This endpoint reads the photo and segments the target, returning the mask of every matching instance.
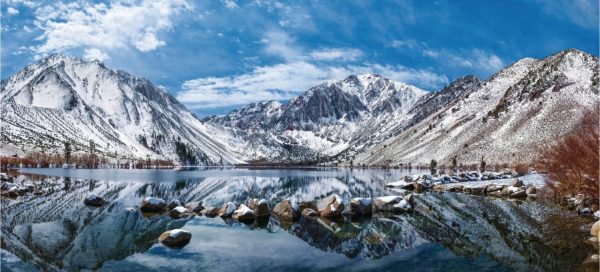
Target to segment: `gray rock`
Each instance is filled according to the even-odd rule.
[[[140,208],[141,212],[161,212],[165,210],[166,206],[166,202],[162,199],[151,197],[146,197],[142,202]]]
[[[84,200],[84,204],[90,206],[96,206],[96,207],[104,205],[106,203],[104,199],[101,197],[94,195],[96,194],[90,193]]]
[[[372,199],[370,198],[353,198],[351,201],[350,205],[350,209],[353,214],[360,215],[370,215],[372,212]]]
[[[159,236],[158,241],[165,245],[165,246],[179,248],[183,247],[189,243],[192,237],[192,234],[188,231],[180,229],[173,229],[175,230],[170,230],[165,232]]]

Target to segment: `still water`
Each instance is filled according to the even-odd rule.
[[[420,173],[397,170],[357,170],[321,168],[293,169],[230,169],[149,170],[21,169],[19,183],[32,183],[45,194],[2,199],[2,271],[66,270],[133,271],[430,271],[567,271],[579,269],[583,260],[595,251],[585,242],[591,219],[582,218],[545,201],[520,201],[450,193],[427,192],[416,197],[417,207],[414,213],[332,221],[324,219],[300,219],[292,224],[281,224],[275,217],[248,225],[218,218],[194,217],[190,219],[173,220],[168,215],[145,217],[136,209],[126,209],[138,205],[144,197],[151,196],[184,202],[201,201],[206,205],[219,206],[228,201],[244,203],[253,198],[266,198],[272,207],[282,199],[290,197],[299,200],[316,200],[335,193],[343,197],[346,203],[353,197],[375,197],[402,193],[384,185],[405,175]],[[174,228],[183,228],[193,233],[192,242],[182,249],[170,249],[156,242],[162,232]],[[83,206],[83,197],[92,192],[103,197],[111,202],[98,209]]]

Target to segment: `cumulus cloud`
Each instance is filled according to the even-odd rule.
[[[103,61],[109,59],[109,56],[105,53],[95,48],[84,49],[84,56],[83,54],[84,59],[91,60],[96,60]]]
[[[430,71],[413,69],[398,65],[390,66],[376,64],[352,65],[322,65],[303,60],[286,63],[258,67],[247,73],[235,76],[225,77],[210,77],[191,80],[184,82],[182,86],[182,91],[178,93],[177,99],[193,110],[231,106],[269,100],[287,100],[297,95],[317,84],[329,80],[340,80],[352,74],[376,73],[397,81],[418,84],[425,87],[437,88],[442,85],[448,83],[448,77]]]
[[[15,15],[19,14],[19,10],[16,9],[12,7],[8,7],[7,9],[7,13],[10,15]]]
[[[191,9],[191,5],[185,0],[136,0],[128,1],[122,0],[106,5],[102,3],[98,4],[93,4],[86,2],[76,2],[65,4],[61,2],[36,9],[35,25],[43,30],[43,34],[37,38],[42,43],[33,49],[38,54],[44,54],[76,48],[91,48],[107,50],[133,47],[142,52],[154,50],[167,44],[160,37],[161,32],[171,30],[173,26],[173,18],[182,11]]]

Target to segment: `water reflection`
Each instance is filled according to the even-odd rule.
[[[331,171],[273,170],[247,175],[249,170],[240,170],[244,175],[237,176],[226,171],[219,175],[194,177],[190,171],[170,182],[139,182],[123,181],[128,177],[120,177],[114,181],[103,181],[65,177],[53,178],[41,175],[21,178],[20,182],[26,183],[33,179],[44,195],[27,195],[14,200],[2,198],[2,248],[43,270],[75,270],[87,269],[120,270],[124,269],[181,270],[211,269],[228,270],[258,270],[263,269],[316,270],[346,267],[351,270],[361,268],[378,270],[400,264],[412,269],[446,264],[457,269],[530,270],[572,270],[594,249],[582,243],[588,236],[580,227],[587,222],[583,219],[562,211],[548,203],[506,200],[450,193],[425,193],[417,197],[417,210],[412,214],[392,215],[375,214],[372,218],[347,218],[335,221],[321,218],[302,218],[290,224],[285,224],[272,217],[267,220],[246,225],[229,219],[197,217],[189,219],[174,220],[165,215],[145,217],[135,208],[145,196],[159,197],[168,201],[178,199],[183,202],[200,201],[217,207],[227,201],[243,203],[253,198],[266,198],[272,206],[284,198],[291,197],[300,200],[314,200],[335,193],[347,200],[356,196],[370,197],[397,194],[383,185],[406,174],[399,171],[364,170],[356,171]],[[167,249],[155,242],[162,231],[183,227],[193,232],[192,243],[179,251]],[[82,197],[91,192],[102,196],[111,203],[98,208],[84,207]],[[417,263],[409,256],[422,253]],[[225,257],[238,258],[239,262],[232,263]]]

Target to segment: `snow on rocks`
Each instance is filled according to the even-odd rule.
[[[141,212],[163,212],[166,207],[166,202],[162,199],[151,197],[146,197],[142,202],[140,208]]]
[[[165,232],[159,236],[158,241],[165,245],[166,246],[170,247],[179,248],[183,247],[189,243],[191,239],[192,235],[189,231],[181,229],[174,229]]]
[[[178,206],[174,208],[169,212],[169,216],[170,216],[175,219],[186,218],[192,216],[193,216],[192,212],[186,208],[182,206]]]
[[[257,217],[266,217],[270,215],[270,208],[267,201],[264,199],[259,199],[261,200],[256,199],[252,199],[249,203],[249,208],[252,209],[256,216]]]
[[[237,221],[242,222],[253,222],[256,217],[255,212],[247,206],[243,204],[240,204],[238,208],[233,212],[232,218]]]
[[[220,208],[211,206],[206,206],[201,212],[204,216],[209,217],[215,217],[219,215]]]
[[[374,199],[373,204],[373,212],[392,212],[394,213],[399,212],[403,212],[408,211],[412,209],[411,205],[401,196],[386,196],[382,197],[378,197]]]
[[[101,206],[107,202],[101,197],[100,197],[93,193],[91,193],[87,195],[83,202],[84,202],[85,205],[92,206],[97,206],[95,207]]]
[[[350,209],[352,214],[361,215],[370,215],[372,212],[372,204],[373,202],[371,198],[362,198],[358,197],[360,198],[353,198],[350,203]]]
[[[289,220],[294,220],[298,218],[300,214],[300,208],[296,201],[293,201],[289,199],[285,199],[279,203],[274,207],[273,212],[275,214],[281,218],[281,219],[291,221]]]
[[[179,206],[183,206],[182,204],[179,200],[175,199],[175,200],[170,201],[168,207],[169,210],[173,210],[175,208]]]
[[[196,201],[194,202],[190,202],[185,205],[186,208],[191,211],[199,215],[204,208],[201,201]]]
[[[322,200],[317,204],[319,208],[319,212],[322,217],[337,217],[342,216],[342,214],[344,210],[344,205],[340,196],[334,194]]]
[[[218,216],[223,217],[229,217],[233,214],[236,209],[236,205],[232,202],[226,202],[219,211]]]

